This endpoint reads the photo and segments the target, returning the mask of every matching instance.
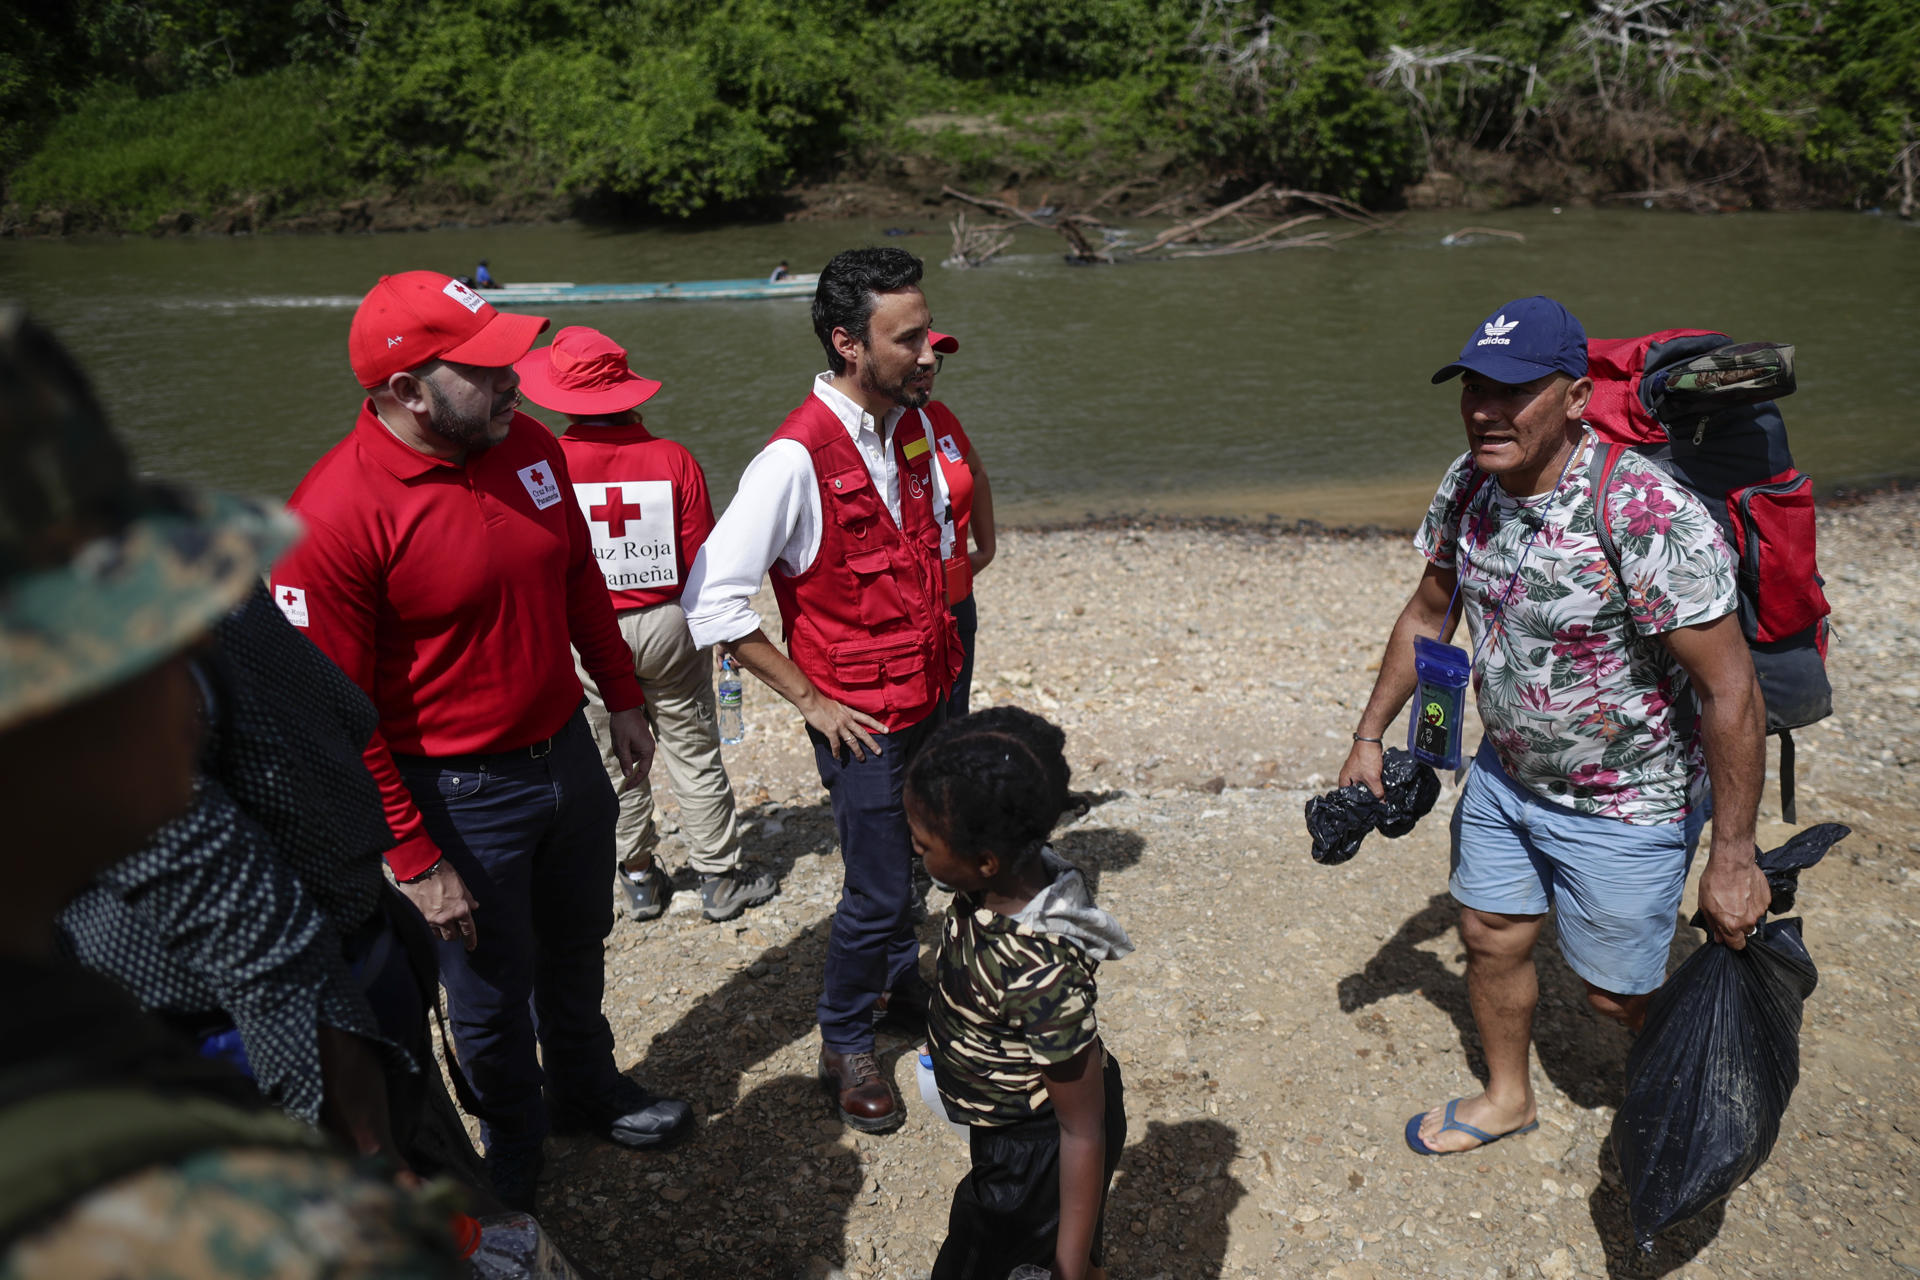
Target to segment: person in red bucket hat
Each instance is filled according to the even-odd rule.
[[[688,567],[715,524],[705,474],[686,448],[649,433],[638,410],[662,385],[630,370],[626,349],[596,329],[576,326],[560,330],[550,346],[531,352],[515,364],[524,394],[537,404],[567,416],[570,427],[559,439],[623,636],[628,644],[689,844],[691,868],[699,875],[703,914],[711,921],[728,920],[776,895],[773,876],[743,866],[734,794],[722,760],[715,710],[711,649],[695,646],[679,601]],[[622,866],[614,878],[630,918],[643,921],[663,914],[673,891],[672,877],[655,860],[660,839],[651,787],[642,779],[621,793],[615,846]],[[608,734],[606,705],[589,686],[587,714],[611,777],[623,777]]]
[[[273,573],[274,601],[376,704],[380,725],[364,751],[396,842],[385,856],[402,889],[435,932],[459,1061],[477,1099],[489,1177],[502,1201],[531,1210],[548,1128],[588,1130],[629,1147],[661,1146],[686,1132],[692,1113],[685,1103],[657,1097],[619,1071],[602,1005],[617,803],[585,716],[574,650],[610,710],[608,727],[625,774],[645,776],[654,750],[638,688],[559,444],[539,421],[517,412],[519,379],[513,368],[549,322],[496,310],[467,285],[437,272],[415,271],[382,278],[366,295],[349,327],[353,373],[370,392],[352,432],[315,464],[289,501],[311,534]]]

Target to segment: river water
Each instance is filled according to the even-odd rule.
[[[1002,518],[1033,523],[1112,513],[1308,517],[1339,524],[1415,522],[1446,463],[1463,448],[1454,387],[1429,385],[1485,313],[1511,297],[1543,291],[1563,299],[1598,337],[1685,326],[1798,344],[1800,389],[1784,407],[1800,464],[1824,490],[1920,476],[1920,432],[1910,395],[1920,372],[1920,230],[1888,218],[1834,213],[1701,217],[1632,209],[1410,214],[1391,232],[1344,242],[1338,249],[1081,268],[1066,266],[1049,234],[1024,231],[1013,253],[972,272],[938,267],[950,244],[942,219],[924,222],[925,234],[889,238],[882,223],[810,223],[699,231],[605,231],[571,225],[447,230],[411,235],[0,241],[0,298],[24,302],[78,352],[146,470],[222,487],[282,496],[351,424],[360,396],[346,362],[350,307],[380,273],[426,267],[464,274],[483,255],[503,280],[677,281],[762,274],[781,258],[806,271],[851,244],[894,243],[930,260],[926,290],[938,328],[962,336],[962,352],[947,358],[936,393],[961,415],[991,473]],[[707,467],[717,506],[731,497],[739,472],[823,365],[804,299],[749,302],[597,304],[539,309],[560,325],[594,324],[630,347],[636,369],[666,384],[644,411],[653,430],[684,442]],[[1448,247],[1445,235],[1470,222],[1521,232],[1525,242],[1486,237]]]

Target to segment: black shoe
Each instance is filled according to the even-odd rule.
[[[531,1214],[536,1213],[537,1186],[545,1164],[543,1152],[539,1145],[509,1145],[497,1143],[488,1150],[484,1160],[484,1166],[495,1195],[510,1209]]]
[[[692,1131],[692,1108],[684,1101],[658,1097],[624,1075],[609,1096],[588,1104],[561,1101],[550,1104],[553,1129],[560,1133],[591,1132],[619,1145],[635,1148],[661,1148],[675,1143]]]

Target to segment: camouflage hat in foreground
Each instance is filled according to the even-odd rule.
[[[80,371],[55,339],[16,308],[0,308],[0,732],[128,680],[185,647],[228,611],[298,533],[293,519],[277,507],[139,482]]]

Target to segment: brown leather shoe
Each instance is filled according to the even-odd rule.
[[[882,1075],[874,1054],[870,1051],[842,1054],[823,1047],[819,1063],[819,1078],[824,1089],[834,1097],[840,1118],[849,1126],[863,1132],[880,1133],[898,1128],[904,1122],[904,1114],[888,1080]]]

